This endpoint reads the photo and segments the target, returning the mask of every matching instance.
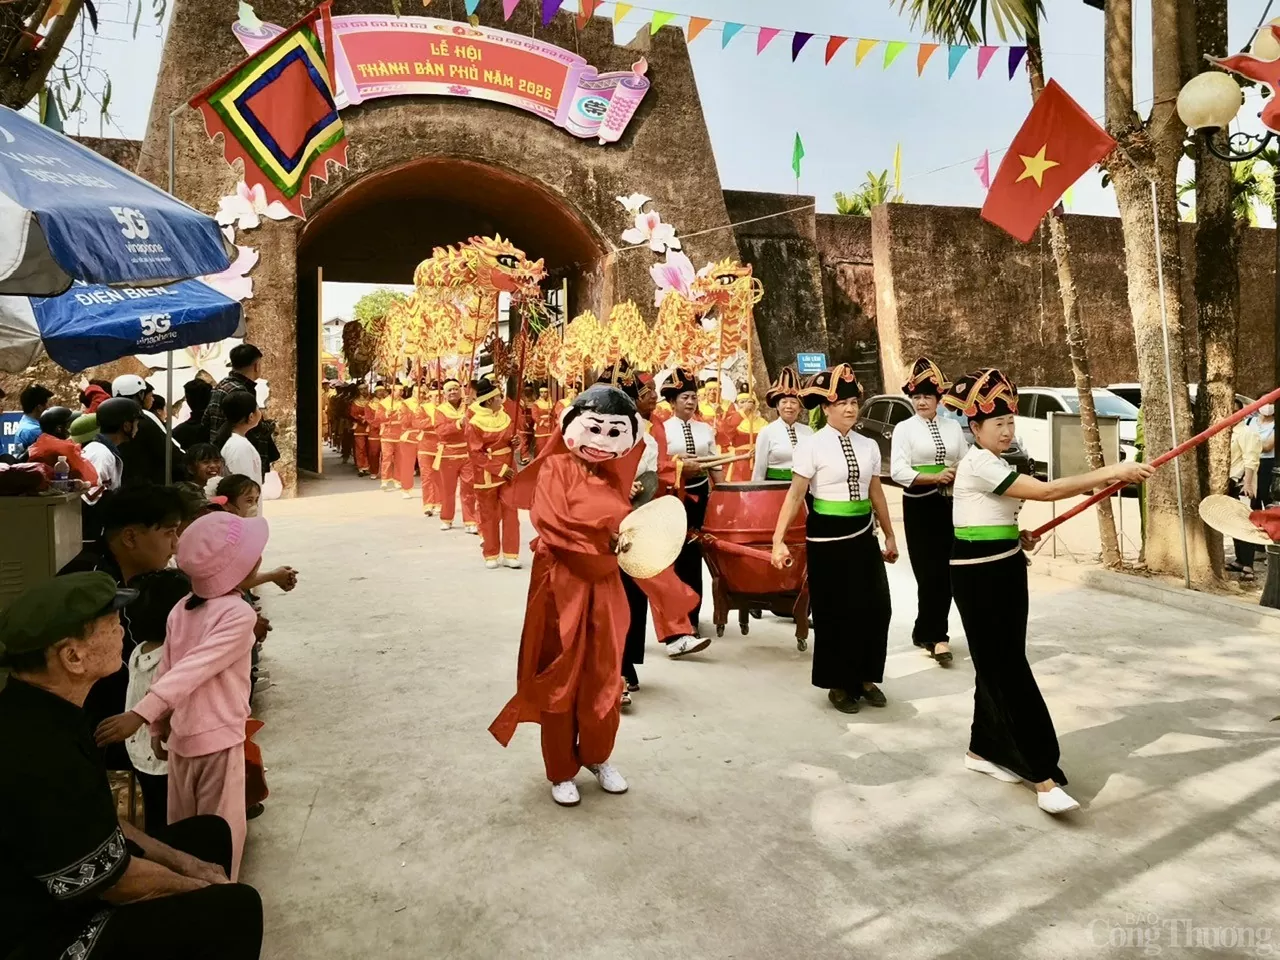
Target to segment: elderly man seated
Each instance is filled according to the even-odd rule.
[[[0,791],[6,810],[0,821],[0,956],[8,958],[99,960],[249,960],[260,956],[263,906],[255,889],[227,880],[232,849],[229,826],[215,815],[180,821],[151,837],[119,819],[103,763],[82,705],[93,683],[119,669],[123,632],[120,612],[138,594],[118,587],[112,575],[97,571],[60,576],[30,589],[0,613],[1,663],[11,671],[0,701]]]

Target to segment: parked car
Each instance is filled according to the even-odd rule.
[[[876,441],[881,451],[881,480],[891,483],[890,472],[891,445],[893,426],[915,414],[910,400],[903,395],[876,395],[863,402],[860,409],[860,415],[854,429],[861,434]],[[1031,474],[1031,461],[1020,439],[1015,438],[1013,445],[1003,456],[1019,473]],[[966,440],[971,446],[974,440],[966,417],[941,406],[938,415],[951,417],[961,423]]]
[[[1016,419],[1017,434],[1024,442],[1037,474],[1046,475],[1051,444],[1048,419],[1050,413],[1079,414],[1079,399],[1075,387],[1052,387],[1031,386],[1019,388],[1019,410]],[[1138,407],[1106,388],[1093,388],[1094,408],[1099,416],[1119,417],[1120,456],[1122,460],[1135,460]]]
[[[1107,389],[1136,406],[1140,408],[1142,395],[1141,386],[1137,383],[1108,384]],[[1234,395],[1238,403],[1245,407],[1255,399],[1238,393]],[[1192,403],[1196,401],[1198,393],[1198,384],[1188,384],[1189,397]]]

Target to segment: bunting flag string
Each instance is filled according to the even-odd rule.
[[[672,21],[677,16],[673,13],[661,11],[654,11],[652,17],[650,31],[651,35],[656,33],[664,26]]]
[[[948,53],[949,62],[948,69],[948,79],[953,78],[960,63],[968,52],[970,48],[964,45],[950,45]]]
[[[509,20],[520,3],[520,0],[503,0],[504,20]]]
[[[860,66],[863,60],[879,42],[878,40],[858,39],[855,54],[855,66]]]
[[[725,22],[722,29],[722,49],[728,46],[729,43],[738,32],[743,29],[744,24]]]
[[[888,69],[901,53],[905,50],[908,45],[906,41],[890,41],[886,44],[883,65],[883,69]]]
[[[825,52],[825,64],[830,64],[831,60],[841,47],[847,42],[849,38],[837,36],[831,36],[828,41]]]
[[[617,3],[614,10],[612,20],[615,26],[621,22],[634,7],[628,4]],[[504,3],[510,1],[504,0]]]
[[[922,76],[925,67],[929,59],[939,48],[941,44],[933,43],[920,43],[917,59],[917,75]]]
[[[690,16],[687,30],[686,43],[692,43],[700,33],[713,22],[709,18],[696,17]]]
[[[792,60],[794,63],[805,44],[812,38],[813,34],[802,32],[797,32],[793,35],[792,46]]]
[[[757,42],[757,55],[763,52],[770,42],[781,32],[780,29],[761,27],[759,30]]]

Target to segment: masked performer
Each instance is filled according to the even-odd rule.
[[[802,400],[809,408],[823,407],[827,425],[798,444],[793,457],[793,479],[773,536],[773,564],[782,569],[789,555],[784,536],[807,493],[814,497],[806,521],[807,572],[815,632],[812,684],[829,691],[829,701],[843,713],[857,713],[862,701],[881,708],[888,702],[877,684],[883,680],[891,606],[885,562],[894,562],[899,554],[880,478],[881,456],[877,443],[854,432],[862,392],[852,368],[846,363],[816,375],[802,391]],[[883,551],[873,530],[872,512],[886,536]]]
[[[903,392],[911,399],[916,415],[895,425],[893,432],[891,456],[891,478],[903,488],[903,522],[910,564],[917,583],[918,610],[913,632],[913,644],[926,649],[939,664],[947,665],[954,659],[949,648],[948,623],[951,604],[950,563],[953,541],[951,484],[955,481],[955,467],[968,448],[960,422],[939,414],[939,402],[950,386],[935,363],[926,357],[917,358]]]
[[[1017,387],[996,369],[987,369],[958,379],[945,401],[968,416],[975,442],[958,464],[953,488],[955,537],[951,562],[952,587],[975,669],[974,716],[965,767],[1009,783],[1027,782],[1035,787],[1039,808],[1054,815],[1076,810],[1079,804],[1061,788],[1067,781],[1059,766],[1060,752],[1053,723],[1025,656],[1028,604],[1027,559],[1022,554],[1039,542],[1016,524],[1024,500],[1053,501],[1083,494],[1116,482],[1142,482],[1154,473],[1149,464],[1125,463],[1045,483],[1017,473],[1001,456],[1013,441],[1017,399]]]
[[[621,665],[628,621],[628,606],[615,552],[619,524],[631,510],[630,491],[643,444],[639,444],[635,405],[622,391],[598,384],[576,398],[566,414],[562,429],[517,480],[518,502],[529,507],[537,536],[518,665],[517,692],[488,729],[502,745],[508,744],[519,722],[539,722],[545,770],[555,802],[569,807],[581,801],[574,777],[585,764],[607,793],[624,793],[628,784],[609,762],[619,722]]]
[[[793,452],[801,438],[811,436],[813,432],[801,416],[803,408],[800,398],[800,378],[794,367],[787,366],[781,370],[778,378],[766,394],[766,404],[778,411],[778,418],[763,428],[757,435],[752,480],[792,481]]]
[[[435,424],[435,413],[440,400],[438,381],[431,381],[428,391],[419,407],[413,424],[417,431],[417,464],[422,483],[422,501],[424,515],[431,516],[441,509],[441,500],[439,476],[434,466],[438,443]]]
[[[448,530],[452,528],[461,486],[462,511],[464,528],[470,533],[478,530],[474,512],[472,486],[473,480],[465,428],[465,410],[461,407],[463,392],[460,383],[455,378],[444,381],[442,402],[436,408],[434,421],[438,445],[433,467],[440,479],[441,529]]]
[[[516,423],[504,405],[501,389],[484,379],[476,382],[477,398],[469,409],[470,415],[466,431],[472,470],[485,567],[493,569],[503,566],[519,569],[519,519],[510,484],[515,476]]]
[[[698,404],[696,381],[686,370],[676,368],[664,384],[660,393],[672,404],[673,416],[654,429],[660,452],[659,475],[663,491],[680,497],[683,501],[690,534],[701,530],[712,480],[721,481],[722,475],[718,468],[706,469],[697,462],[699,458],[712,457],[716,452],[713,426],[695,419]],[[699,619],[703,589],[703,560],[701,544],[697,539],[689,539],[674,565],[676,575],[698,594],[699,601],[690,617],[696,632]],[[711,643],[710,638],[684,636],[665,640],[669,657],[679,658],[704,649]]]

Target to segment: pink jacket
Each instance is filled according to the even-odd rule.
[[[158,721],[169,715],[171,725],[166,749],[182,757],[198,757],[229,749],[245,741],[245,723],[251,714],[249,704],[251,659],[257,613],[236,593],[212,599],[189,611],[183,599],[169,614],[163,655],[150,691],[133,710],[154,728]]]

